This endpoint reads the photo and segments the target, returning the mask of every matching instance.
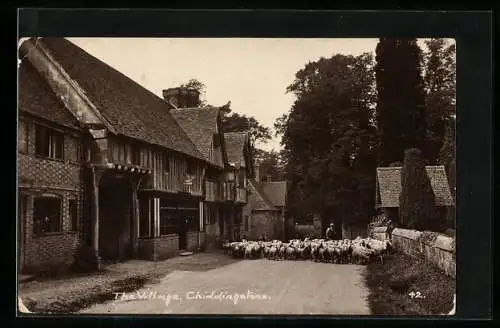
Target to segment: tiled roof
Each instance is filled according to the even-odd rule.
[[[244,149],[248,136],[248,132],[230,132],[228,133],[224,133],[224,137],[227,155],[229,163],[238,163],[242,166],[245,166],[246,163],[242,162]]]
[[[164,147],[196,158],[204,160],[204,156],[200,153],[169,112],[170,106],[162,99],[129,78],[98,59],[94,57],[64,38],[42,38],[42,42],[51,52],[53,56],[66,71],[72,79],[76,81],[85,92],[87,96],[118,133],[139,140]]]
[[[380,197],[377,201],[379,207],[399,207],[399,197],[402,189],[401,180],[401,173],[402,167],[379,167],[377,170],[377,189]],[[431,184],[435,198],[436,206],[449,206],[453,205],[453,199],[450,190],[444,166],[426,166],[425,168]]]
[[[271,210],[273,211],[278,209],[273,203],[266,195],[263,190],[261,185],[253,179],[249,179],[249,185],[252,190],[248,197],[248,204],[252,210]]]
[[[52,91],[44,79],[36,70],[28,60],[23,60],[19,68],[18,78],[19,83],[18,94],[18,101],[19,110],[42,118],[61,125],[72,128],[79,128],[79,123],[76,119],[65,107]]]
[[[200,153],[204,156],[207,161],[210,161],[210,151],[212,148],[213,137],[215,133],[220,112],[219,108],[213,107],[208,107],[204,108],[187,108],[171,110],[171,114],[181,127],[186,133],[197,148]]]
[[[267,197],[272,203],[273,205],[278,206],[286,206],[286,198],[287,188],[286,181],[275,181],[271,182],[260,182],[261,186],[264,193]]]

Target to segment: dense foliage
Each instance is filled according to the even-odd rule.
[[[409,149],[405,151],[403,167],[401,173],[402,190],[400,196],[399,218],[402,225],[408,228],[418,230],[433,229],[437,219],[435,215],[435,201],[434,196],[429,178],[426,172],[425,165],[422,156],[422,152],[418,149]]]
[[[426,96],[425,105],[426,103],[427,133],[427,158],[430,163],[435,164],[441,164],[448,168],[451,158],[441,160],[439,154],[441,150],[446,142],[446,133],[451,133],[446,129],[453,129],[456,103],[456,75],[455,44],[449,45],[445,39],[432,39],[426,42],[427,50],[424,54],[425,69],[424,78]]]
[[[378,95],[377,104],[377,121],[380,138],[380,166],[386,166],[392,162],[401,161],[404,155],[404,150],[413,147],[426,151],[426,116],[424,82],[422,76],[422,52],[415,39],[401,39],[381,38],[376,48],[376,79]]]
[[[294,82],[288,88],[288,92],[295,93],[296,99],[290,112],[278,120],[275,125],[276,131],[282,135],[282,143],[287,157],[286,176],[291,188],[288,195],[290,212],[293,217],[298,218],[314,213],[318,214],[325,220],[338,222],[337,226],[346,219],[349,223],[366,222],[373,209],[373,201],[377,143],[376,129],[374,123],[374,88],[373,57],[368,53],[356,57],[352,56],[337,55],[306,64],[304,68],[298,71]]]

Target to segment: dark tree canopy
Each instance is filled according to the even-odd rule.
[[[376,48],[376,80],[378,93],[377,106],[377,122],[380,138],[380,160],[382,167],[403,159],[404,150],[408,148],[417,148],[426,150],[426,118],[424,84],[421,65],[422,59],[422,52],[415,39],[401,39],[381,38]]]
[[[347,222],[366,222],[373,208],[374,180],[376,163],[377,141],[376,129],[374,125],[374,87],[373,58],[369,53],[356,57],[352,56],[336,55],[330,58],[321,58],[317,61],[308,63],[296,73],[295,80],[286,90],[295,94],[296,99],[290,111],[278,119],[275,124],[276,132],[282,136],[282,143],[287,161],[285,172],[290,186],[288,197],[292,216],[299,218],[311,213],[318,214],[326,221]]]
[[[249,116],[243,115],[236,113],[227,113],[224,118],[224,132],[234,132],[249,131],[251,143],[254,147],[257,142],[267,143],[272,137],[270,129],[260,124],[253,116]]]
[[[194,78],[192,78],[186,83],[180,85],[180,87],[182,87],[195,90],[199,92],[200,93],[200,97],[199,101],[197,105],[199,107],[206,106],[207,104],[205,98],[206,87],[205,84]]]
[[[285,159],[282,151],[279,152],[274,150],[267,151],[260,149],[256,149],[256,153],[254,155],[255,161],[260,165],[261,179],[268,178],[272,179],[269,181],[281,181],[285,179],[284,169],[285,163]]]
[[[406,228],[418,230],[437,229],[436,224],[438,219],[435,215],[435,200],[430,181],[426,171],[424,162],[422,156],[422,152],[418,149],[409,149],[405,151],[403,167],[401,173],[401,177],[402,189],[400,197],[400,211],[399,213],[401,225]]]
[[[269,141],[272,137],[270,129],[262,125],[252,116],[243,115],[232,111],[231,105],[231,101],[228,101],[225,105],[219,106],[224,116],[223,118],[224,132],[240,132],[249,131],[251,143],[253,148],[257,142],[265,143]],[[193,77],[186,83],[180,86],[196,90],[200,93],[200,101],[198,105],[199,107],[212,106],[207,104],[205,99],[206,85]]]
[[[439,163],[439,153],[445,141],[445,137],[447,126],[452,123],[455,112],[456,92],[456,75],[455,44],[450,44],[444,39],[432,39],[426,42],[427,49],[424,54],[425,72],[424,77],[426,97],[427,137],[427,157],[430,163],[436,164]]]

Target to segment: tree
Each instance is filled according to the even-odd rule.
[[[191,78],[187,83],[181,84],[180,88],[181,87],[198,91],[200,95],[199,101],[196,107],[203,107],[207,105],[206,98],[205,100],[206,89],[206,85],[198,80],[194,78]]]
[[[403,167],[401,173],[401,178],[402,190],[400,196],[400,204],[399,211],[400,221],[403,226],[410,229],[421,230],[429,230],[436,231],[438,219],[435,214],[435,201],[434,196],[429,178],[426,172],[425,165],[422,156],[422,152],[418,149],[409,149],[405,151]]]
[[[267,177],[271,177],[271,181],[282,181],[285,177],[284,170],[283,153],[274,150],[270,151],[266,151],[261,149],[256,149],[256,153],[254,155],[255,160],[260,166],[261,178],[263,179]]]
[[[444,165],[446,170],[451,191],[453,196],[455,197],[455,183],[456,179],[455,174],[456,147],[455,136],[455,125],[453,121],[447,124],[446,131],[443,144],[440,150],[439,156],[438,160],[440,164]]]
[[[421,69],[422,52],[417,43],[416,39],[403,39],[381,38],[376,48],[376,79],[378,95],[377,102],[377,124],[380,136],[380,164],[384,166],[402,160],[406,148],[417,148],[426,150],[426,120],[424,84]]]
[[[452,123],[456,105],[456,75],[455,44],[449,44],[445,39],[436,38],[425,42],[427,49],[424,54],[425,72],[424,77],[426,96],[427,130],[428,159],[432,164],[439,163],[439,152],[445,140],[445,135],[447,126]]]
[[[224,132],[238,132],[249,131],[252,147],[258,142],[265,143],[271,139],[272,137],[270,129],[262,125],[252,116],[247,116],[232,112],[231,105],[231,101],[228,101],[224,106],[219,106],[224,116],[223,118]],[[197,107],[213,107],[207,104],[205,97],[206,85],[193,77],[186,83],[181,85],[181,87],[196,90],[200,93],[200,101]]]
[[[256,143],[259,142],[265,143],[270,140],[272,136],[269,128],[262,125],[252,116],[243,115],[236,113],[231,113],[229,116],[230,111],[229,110],[223,119],[224,131],[227,132],[234,132],[249,131],[250,137],[250,141],[253,147],[255,147]]]
[[[374,114],[374,83],[373,58],[371,54],[365,54],[356,57],[352,56],[336,55],[330,58],[321,58],[317,61],[308,63],[296,73],[295,80],[286,90],[295,94],[296,99],[290,111],[275,122],[276,133],[282,136],[282,143],[286,160],[285,173],[290,186],[288,194],[291,214],[296,217],[302,217],[311,213],[321,215],[325,223],[329,221],[337,221],[337,227],[342,222],[350,224],[366,222],[373,209],[374,180],[375,174],[377,146],[377,136],[373,118]]]

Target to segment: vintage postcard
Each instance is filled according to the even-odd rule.
[[[18,311],[23,313],[140,314],[339,315],[454,315],[456,299],[455,224],[455,174],[456,52],[454,39],[334,38],[113,38],[33,37],[18,40]]]

